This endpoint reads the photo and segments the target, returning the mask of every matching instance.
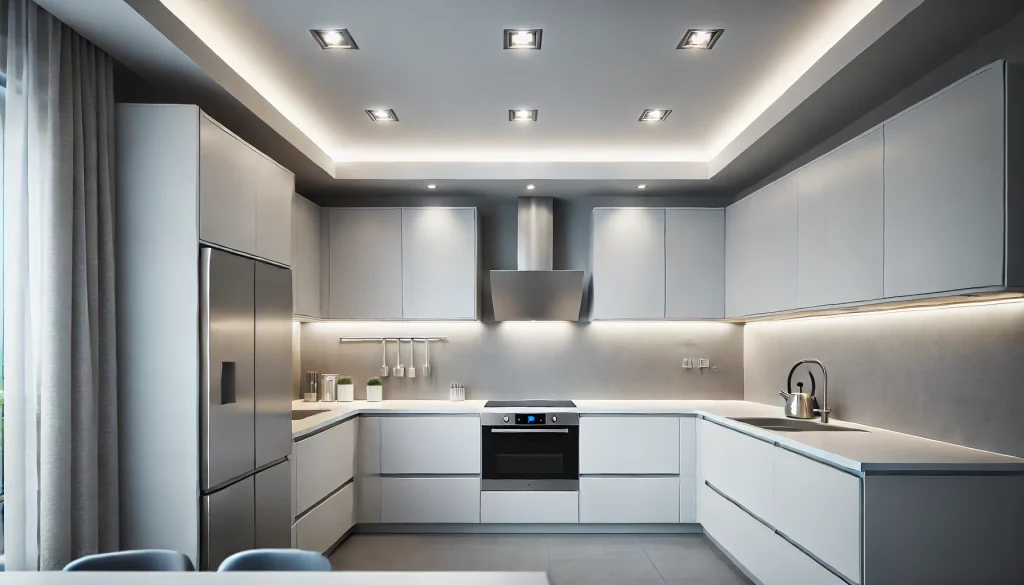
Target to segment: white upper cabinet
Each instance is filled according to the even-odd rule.
[[[735,317],[792,310],[797,304],[798,183],[795,174],[790,174],[763,188],[726,209],[726,316]]]
[[[199,237],[203,241],[248,253],[256,253],[256,178],[249,167],[253,164],[255,155],[248,146],[240,141],[203,114],[199,114],[200,153],[200,190]]]
[[[347,319],[399,319],[403,318],[402,277],[402,210],[398,208],[334,208],[329,210],[329,317]]]
[[[665,210],[652,208],[597,208],[593,210],[592,239],[592,268],[593,276],[592,319],[661,319],[665,317]]]
[[[711,319],[724,317],[725,289],[725,209],[694,209],[667,209],[665,219],[665,318],[670,319]]]
[[[798,196],[798,308],[804,308],[879,299],[883,297],[883,153],[882,132],[879,128],[847,144],[828,155],[804,167],[797,172]]]
[[[999,63],[983,70],[936,95],[885,124],[885,191],[884,288],[886,298],[1004,285],[1006,216],[1005,163],[1006,127],[1003,63]]]
[[[297,194],[293,194],[292,200],[291,229],[292,250],[293,314],[321,318],[321,207]]]
[[[295,176],[224,129],[204,114],[199,115],[200,155],[200,189],[199,236],[201,241],[287,265],[291,263],[290,209]]]
[[[402,291],[404,319],[476,319],[478,315],[477,214],[475,208],[438,208],[406,208],[402,210]]]

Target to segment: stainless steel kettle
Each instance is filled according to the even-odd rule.
[[[820,410],[815,396],[816,384],[813,373],[808,372],[811,382],[811,389],[809,393],[803,392],[803,382],[797,382],[798,392],[792,392],[792,380],[794,373],[799,366],[806,363],[816,363],[821,366],[824,373],[824,366],[818,360],[801,360],[791,368],[787,380],[787,390],[779,393],[786,401],[784,411],[787,417],[799,419],[813,419]],[[826,422],[827,418],[822,421]]]

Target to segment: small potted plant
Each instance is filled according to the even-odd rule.
[[[354,385],[351,377],[347,376],[339,376],[337,384],[337,401],[344,402],[350,402],[354,400]]]
[[[382,382],[379,377],[375,377],[368,380],[366,390],[366,400],[369,402],[382,402]]]

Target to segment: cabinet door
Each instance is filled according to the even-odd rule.
[[[403,315],[402,306],[402,210],[398,208],[388,209],[374,209],[346,208],[329,210],[329,251],[329,317],[349,319],[401,319]]]
[[[408,319],[476,319],[478,294],[477,279],[477,225],[476,210],[472,208],[404,208],[402,212],[402,280],[404,317]]]
[[[294,314],[319,318],[321,314],[321,255],[320,251],[321,217],[321,208],[298,194],[293,194],[292,201],[291,235],[292,247],[292,265]]]
[[[584,416],[580,420],[579,470],[581,474],[678,474],[680,461],[679,450],[679,417],[626,416]]]
[[[859,478],[777,447],[774,451],[775,470],[774,495],[775,528],[856,583],[861,583],[861,482]],[[828,522],[822,522],[821,510],[829,510]]]
[[[696,431],[697,421],[696,417],[680,417],[680,438],[679,443],[680,465],[679,469],[680,481],[679,491],[680,497],[680,523],[697,523],[696,503],[697,495],[697,479],[696,475],[697,459]]]
[[[884,289],[886,298],[1000,285],[1004,283],[1004,192],[1005,164],[1004,143],[1005,125],[1003,67],[993,66],[953,86],[884,125],[885,161]]]
[[[701,460],[703,477],[706,482],[768,523],[774,522],[775,497],[774,492],[774,463],[775,447],[771,444],[707,421],[701,421]]]
[[[797,306],[797,252],[798,236],[797,179],[795,174],[789,174],[726,209],[726,312],[730,317],[787,311]]]
[[[665,209],[597,209],[593,210],[592,257],[593,286],[592,319],[660,319],[665,317]]]
[[[381,422],[381,474],[479,474],[481,466],[480,444],[481,440],[480,419],[475,416],[405,416],[401,417],[382,417]]]
[[[292,197],[294,193],[294,175],[261,154],[254,151],[258,179],[256,206],[256,255],[288,266],[292,265],[291,236],[291,217]]]
[[[679,477],[581,477],[579,495],[579,523],[620,523],[637,524],[660,523],[679,523]]]
[[[227,132],[204,115],[200,115],[200,195],[199,236],[200,240],[250,254],[256,254],[256,186],[258,181],[253,168],[256,155],[251,148]]]
[[[725,298],[725,209],[666,209],[665,226],[665,317],[669,319],[686,319],[723,318]]]
[[[296,442],[294,452],[297,479],[296,492],[296,509],[300,514],[354,477],[356,419],[352,419],[332,428]]]
[[[381,477],[381,507],[382,523],[480,523],[480,479],[475,477]]]
[[[326,553],[354,524],[354,484],[349,484],[309,511],[305,515],[298,519],[295,525],[296,545],[297,549]]]
[[[775,535],[772,529],[757,520],[707,486],[701,486],[700,508],[700,516],[705,533],[723,549],[729,552],[730,556],[765,585],[777,585],[771,580],[778,570],[777,565],[780,561],[775,555],[776,550]]]

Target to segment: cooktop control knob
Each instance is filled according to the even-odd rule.
[[[552,416],[551,420],[553,423],[557,422],[557,418],[556,416]]]
[[[509,417],[504,415],[503,420],[505,423],[509,422]]]

